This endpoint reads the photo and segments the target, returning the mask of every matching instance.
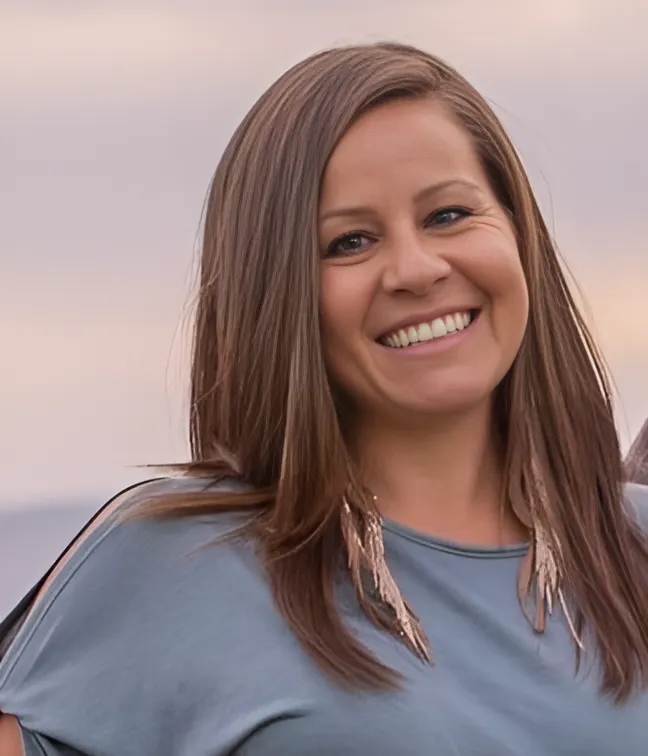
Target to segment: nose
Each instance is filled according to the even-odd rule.
[[[395,231],[384,250],[383,288],[390,293],[406,292],[419,296],[427,294],[434,285],[448,277],[452,269],[450,264],[440,253],[440,241],[429,237],[415,227],[405,226]]]

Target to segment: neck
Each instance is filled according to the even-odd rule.
[[[457,542],[491,546],[505,545],[526,540],[528,534],[504,504],[503,490],[502,455],[493,428],[491,403],[461,415],[434,420],[419,427],[405,426],[379,418],[358,422],[354,448],[363,480],[377,499],[378,508],[385,517],[422,532]]]

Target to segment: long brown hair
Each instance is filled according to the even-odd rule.
[[[631,445],[625,460],[626,475],[628,480],[639,484],[648,485],[648,419],[647,419]]]
[[[206,211],[195,324],[190,417],[191,462],[183,467],[186,473],[238,477],[252,485],[248,492],[211,492],[151,502],[149,514],[176,516],[247,507],[253,515],[245,532],[256,540],[278,608],[314,661],[338,682],[365,690],[397,685],[400,678],[364,648],[344,626],[334,599],[334,580],[344,556],[340,528],[340,503],[345,493],[357,509],[364,505],[321,354],[318,303],[319,261],[316,220],[320,184],[329,156],[350,125],[367,110],[393,98],[435,97],[450,109],[472,137],[495,190],[513,219],[530,297],[530,319],[519,355],[496,393],[496,418],[505,439],[507,496],[519,509],[530,490],[529,459],[535,459],[546,499],[539,517],[558,542],[565,588],[575,608],[578,627],[596,642],[602,665],[602,690],[622,701],[645,683],[648,673],[648,553],[639,533],[625,511],[622,496],[623,469],[605,366],[570,293],[554,244],[540,213],[520,160],[492,109],[467,81],[441,60],[408,46],[384,43],[331,49],[312,56],[289,70],[258,100],[232,137],[213,178]],[[372,620],[395,630],[367,595],[361,605]]]

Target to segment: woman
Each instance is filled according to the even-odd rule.
[[[14,631],[0,669],[0,699],[6,742],[22,740],[27,756],[38,754],[234,754],[475,754],[529,756],[569,754],[645,756],[648,751],[648,556],[641,528],[648,521],[646,488],[625,488],[607,381],[598,353],[573,301],[520,161],[492,110],[466,81],[439,60],[407,46],[383,44],[328,50],[288,70],[257,102],[234,135],[214,176],[206,216],[193,361],[191,426],[192,460],[180,477],[149,483],[119,498],[70,552]]]

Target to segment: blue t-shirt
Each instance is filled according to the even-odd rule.
[[[586,653],[579,673],[575,673],[573,644],[565,621],[557,611],[543,636],[534,635],[515,597],[518,568],[526,547],[474,548],[441,541],[389,522],[385,526],[386,553],[393,574],[420,617],[433,646],[434,667],[421,662],[399,642],[374,627],[360,612],[350,592],[341,595],[341,610],[350,627],[379,658],[402,673],[406,683],[401,691],[356,694],[339,688],[316,668],[277,612],[252,545],[234,541],[203,547],[235,524],[235,515],[222,514],[174,520],[120,521],[112,514],[82,541],[23,624],[0,665],[0,709],[18,717],[27,756],[226,756],[353,756],[646,756],[648,752],[648,693],[621,707],[599,694],[600,674],[593,654]],[[186,489],[200,484],[186,478],[153,483],[131,496],[133,504],[143,492]],[[641,518],[648,518],[648,487],[627,486],[628,499]]]

